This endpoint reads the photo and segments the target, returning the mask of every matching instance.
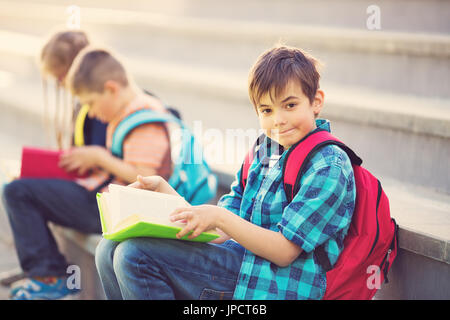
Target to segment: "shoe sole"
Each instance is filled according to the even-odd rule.
[[[10,271],[4,272],[0,274],[0,285],[4,286],[5,287],[10,287],[11,284],[17,281],[24,279],[27,275],[20,269],[15,269]]]

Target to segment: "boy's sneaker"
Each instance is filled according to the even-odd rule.
[[[81,290],[75,289],[67,289],[66,278],[57,278],[54,283],[47,283],[31,278],[26,278],[28,279],[21,280],[15,283],[11,286],[10,297],[11,300],[53,300],[62,299],[69,296],[69,295],[78,293]]]

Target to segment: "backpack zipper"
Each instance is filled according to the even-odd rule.
[[[379,204],[381,199],[381,195],[382,189],[381,184],[379,180],[377,180],[378,182],[378,190],[376,208],[376,214],[377,230],[375,239],[371,249],[366,259],[368,258],[374,249],[379,237],[379,229],[378,212]]]
[[[380,265],[380,270],[384,271],[383,272],[384,278],[384,283],[389,283],[389,281],[387,275],[389,268],[390,264],[389,260],[392,249],[390,248],[384,258],[381,264]]]

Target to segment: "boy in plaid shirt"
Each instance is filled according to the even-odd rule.
[[[316,60],[296,48],[276,47],[262,54],[251,71],[249,79],[249,94],[266,137],[250,167],[245,190],[240,182],[242,172],[238,172],[230,193],[222,197],[217,206],[203,205],[177,209],[171,216],[173,221],[186,220],[186,226],[177,234],[179,238],[191,232],[190,238],[194,238],[204,231],[216,228],[224,235],[210,243],[193,243],[181,241],[144,238],[131,239],[118,244],[104,239],[97,248],[96,263],[107,297],[113,299],[204,299],[322,299],[326,288],[326,273],[314,253],[314,249],[322,244],[333,266],[343,249],[343,241],[349,227],[355,204],[356,190],[351,162],[346,153],[337,146],[329,145],[322,148],[307,162],[298,193],[291,202],[287,201],[283,185],[282,166],[289,148],[315,130],[320,129],[331,130],[328,121],[317,118],[323,106],[324,93],[319,87],[319,74],[316,69]],[[140,178],[131,186],[168,193],[175,193],[163,179],[157,177]]]

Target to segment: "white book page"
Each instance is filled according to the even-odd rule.
[[[119,222],[132,215],[139,215],[143,221],[151,223],[180,227],[184,227],[184,224],[179,222],[170,222],[169,215],[177,208],[190,206],[182,197],[155,192],[112,184],[108,187],[111,195],[110,199],[116,202],[112,205],[118,210],[117,219],[113,220]]]
[[[103,219],[104,227],[108,233],[112,229],[114,225],[112,221],[112,218],[111,213],[109,209],[109,194],[105,192],[103,192],[100,199],[101,208]]]
[[[119,212],[118,207],[118,199],[113,197],[109,192],[103,192],[100,201],[101,199],[102,212],[106,230],[107,232],[111,232],[122,219]]]

